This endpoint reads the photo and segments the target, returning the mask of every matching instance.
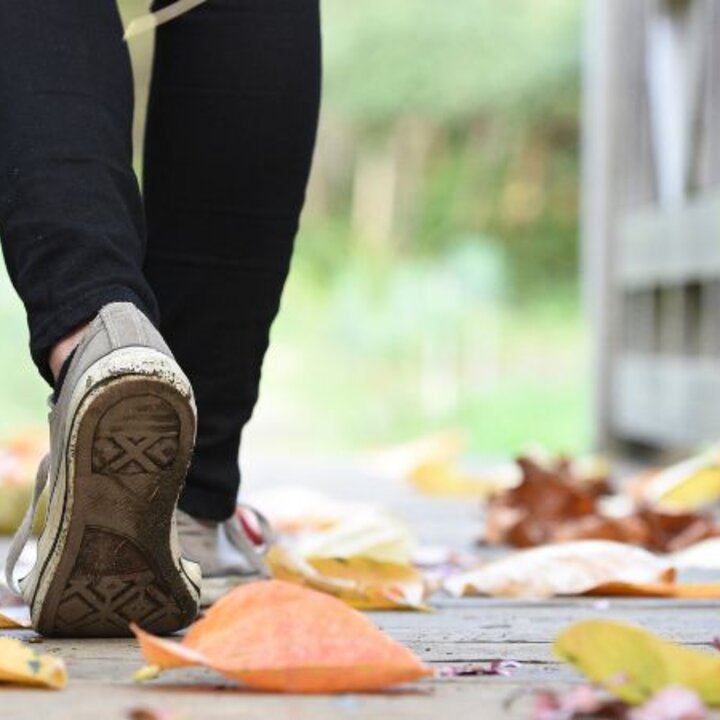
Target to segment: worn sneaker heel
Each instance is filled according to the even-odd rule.
[[[47,636],[97,637],[129,635],[130,620],[153,633],[166,634],[188,626],[197,615],[199,590],[173,542],[173,514],[191,457],[195,432],[195,413],[188,394],[179,391],[172,382],[149,375],[120,375],[92,388],[79,404],[70,424],[66,452],[65,481],[54,489],[64,491],[61,528],[43,566],[39,567],[37,584],[30,603],[36,630]],[[146,361],[148,350],[135,351]],[[161,365],[167,359],[157,354]]]
[[[29,604],[34,628],[48,636],[99,637],[129,636],[131,622],[160,635],[189,626],[198,612],[201,577],[199,565],[182,558],[178,541],[175,508],[191,458],[195,435],[196,415],[191,386],[157,330],[131,303],[114,303],[104,306],[88,326],[70,364],[58,397],[51,400],[50,429],[50,452],[40,466],[30,507],[7,552],[6,581]],[[37,559],[30,573],[18,582],[14,576],[18,561],[29,538],[39,498],[47,486],[51,490],[44,527],[37,544]]]
[[[116,378],[96,391],[78,410],[71,435],[66,499],[67,531],[59,536],[52,556],[60,557],[54,568],[45,567],[34,601],[41,609],[35,627],[47,636],[115,636],[127,632],[130,620],[155,633],[169,633],[188,625],[197,614],[197,603],[180,576],[170,541],[172,516],[190,459],[194,434],[194,417],[187,400],[166,383],[138,376]]]

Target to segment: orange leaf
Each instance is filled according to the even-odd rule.
[[[720,583],[693,583],[685,584],[665,581],[666,582],[645,583],[633,584],[635,583],[612,582],[597,587],[586,594],[607,596],[679,598],[686,599],[720,599]]]
[[[188,632],[182,643],[159,639],[133,626],[146,660],[161,670],[185,666],[200,665],[212,668],[230,678],[262,690],[305,693],[327,693],[372,690],[418,679],[431,673],[411,652],[380,631],[364,616],[331,596],[278,580],[270,580],[240,586],[217,602]]]

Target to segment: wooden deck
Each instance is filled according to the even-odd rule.
[[[435,599],[435,613],[371,612],[372,619],[392,636],[411,647],[425,661],[433,665],[486,662],[499,658],[514,660],[520,664],[511,677],[469,677],[431,680],[395,691],[376,694],[313,697],[260,694],[241,690],[210,672],[192,670],[171,672],[146,685],[136,686],[129,678],[143,662],[133,641],[40,641],[36,649],[62,656],[67,662],[70,678],[68,689],[58,692],[3,688],[0,717],[16,720],[121,720],[137,707],[173,710],[187,720],[210,720],[217,718],[319,720],[342,718],[382,720],[412,718],[462,718],[527,717],[532,688],[560,688],[581,679],[571,668],[553,659],[550,646],[558,631],[574,620],[593,617],[616,618],[634,622],[688,645],[705,646],[720,632],[719,603],[702,601],[566,599],[539,603],[485,599]],[[399,482],[373,475],[363,464],[341,460],[336,463],[251,463],[247,475],[252,488],[291,481],[323,489],[345,498],[376,499],[408,519],[423,540],[468,547],[478,534],[479,524],[474,503],[430,500],[417,496]]]

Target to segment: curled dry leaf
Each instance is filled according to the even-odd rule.
[[[158,638],[133,627],[147,662],[158,671],[198,665],[211,668],[230,678],[258,689],[281,692],[328,693],[374,690],[419,679],[432,673],[413,653],[384,634],[364,616],[331,596],[278,580],[256,582],[238,587],[210,608],[204,617],[193,625],[181,643]]]
[[[524,550],[471,571],[448,578],[442,586],[454,596],[477,595],[542,598],[558,595],[576,595],[599,589],[611,583],[623,583],[629,586],[670,581],[675,577],[672,567],[665,561],[642,549],[610,541],[577,541]]]
[[[407,476],[409,481],[415,489],[427,495],[437,497],[457,497],[486,498],[500,491],[517,484],[519,478],[515,468],[511,465],[489,468],[471,473],[458,467],[455,462],[441,459],[426,460],[414,468]]]
[[[568,482],[566,470],[554,468],[548,469],[529,458],[518,458],[518,464],[522,472],[522,482],[516,487],[506,491],[491,500],[487,513],[486,540],[494,544],[509,544],[519,547],[530,547],[551,541],[553,532],[557,523],[571,518],[575,519],[593,515],[596,510],[596,494]]]
[[[592,595],[633,597],[650,597],[684,599],[720,599],[720,583],[678,583],[670,581],[662,581],[660,582],[637,583],[615,582],[607,583],[587,592]]]
[[[639,545],[658,552],[674,552],[718,534],[718,528],[713,518],[708,515],[693,513],[664,513],[645,508],[625,517],[611,518],[600,515],[589,516],[578,520],[570,520],[561,524],[551,533],[553,541],[561,541],[585,539],[605,539]]]
[[[328,530],[354,515],[372,510],[375,506],[365,503],[344,501],[309,487],[287,484],[252,492],[247,500],[267,517],[275,531],[283,535],[294,535],[305,532],[318,532]]]
[[[713,570],[720,569],[720,537],[713,537],[701,541],[676,552],[671,555],[671,560],[674,566],[678,568],[691,568]]]
[[[446,430],[424,436],[408,442],[378,449],[369,453],[366,459],[373,475],[391,478],[406,478],[416,468],[428,462],[438,461],[451,462],[457,459],[467,444],[466,432],[458,429],[446,429]]]
[[[554,651],[557,656],[572,664],[593,681],[601,685],[614,695],[631,704],[647,702],[657,693],[674,686],[685,688],[695,693],[705,703],[712,706],[720,705],[720,655],[696,651],[668,641],[638,627],[615,621],[588,620],[573,624],[559,635],[554,644]]]
[[[294,547],[298,554],[307,558],[360,558],[387,563],[405,564],[409,563],[415,544],[415,538],[406,524],[391,514],[377,509],[370,509],[361,512],[357,512],[322,532],[308,533],[297,538]]]
[[[415,490],[432,497],[485,498],[498,491],[517,485],[521,478],[517,468],[512,462],[471,472],[462,469],[458,464],[459,456],[465,444],[465,437],[458,432],[448,431],[404,445],[384,454],[384,463],[378,463],[381,467],[396,468],[395,472],[404,475]]]
[[[267,561],[275,578],[303,585],[335,596],[357,609],[391,609],[424,610],[430,609],[423,603],[428,591],[423,576],[412,565],[383,562],[362,558],[304,558],[286,547],[277,544],[268,552]]]
[[[26,644],[16,639],[8,637],[0,637],[0,683],[15,684],[56,689],[64,687],[67,681],[67,675],[64,663],[61,659],[48,655],[40,655]]]
[[[638,502],[669,512],[692,512],[716,503],[720,500],[720,447],[715,447],[706,452],[660,470],[645,472],[631,481],[631,491]]]
[[[609,540],[642,546],[658,552],[673,552],[720,533],[712,516],[695,513],[669,513],[650,508],[644,508],[619,516],[606,514],[607,502],[600,502],[601,485],[593,489],[571,481],[569,473],[561,464],[549,469],[528,458],[522,458],[518,461],[523,473],[523,480],[519,486],[492,499],[488,506],[485,539],[493,544],[508,544],[518,547],[530,547],[547,543],[581,540]]]

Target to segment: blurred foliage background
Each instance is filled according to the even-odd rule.
[[[589,440],[588,379],[578,288],[578,208],[581,3],[571,0],[452,0],[324,0],[324,101],[316,158],[293,269],[267,361],[260,404],[247,439],[257,447],[328,452],[401,441],[442,428],[464,427],[476,453],[513,453],[531,441],[569,452],[583,449]],[[0,285],[2,431],[41,418],[43,389],[26,360],[20,308],[5,279]],[[138,105],[136,140],[140,138],[151,45],[147,38],[133,43]],[[126,19],[143,13],[147,4],[138,0],[120,0]]]

